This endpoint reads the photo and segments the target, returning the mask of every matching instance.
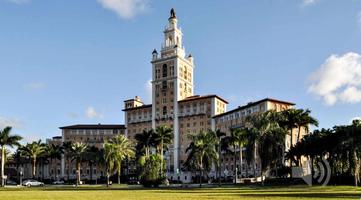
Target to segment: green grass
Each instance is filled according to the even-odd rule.
[[[32,200],[107,200],[127,199],[166,200],[191,199],[231,199],[254,200],[260,200],[265,199],[272,200],[279,199],[284,200],[305,199],[309,200],[318,199],[361,199],[361,189],[348,186],[306,187],[308,186],[276,187],[247,186],[241,187],[204,188],[180,189],[136,189],[123,186],[113,186],[110,190],[102,186],[82,187],[78,188],[68,187],[56,188],[58,187],[30,188],[0,188],[0,199],[13,200],[17,199]]]

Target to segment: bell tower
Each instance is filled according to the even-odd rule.
[[[183,35],[181,30],[178,26],[178,20],[174,9],[172,7],[168,20],[168,24],[163,32],[164,34],[164,39],[160,51],[160,56],[155,48],[152,54],[152,128],[154,129],[161,125],[165,125],[172,128],[174,133],[174,139],[173,144],[170,149],[173,158],[173,172],[180,170],[178,161],[179,155],[179,142],[178,101],[193,95],[194,90],[193,83],[193,73],[194,69],[193,58],[190,54],[186,56],[185,50],[182,39]]]

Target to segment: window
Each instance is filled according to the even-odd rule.
[[[167,113],[167,107],[165,105],[163,108],[163,115],[166,115]]]
[[[162,84],[162,89],[167,89],[167,81],[163,81]]]
[[[162,77],[167,77],[167,66],[165,63],[162,68]]]

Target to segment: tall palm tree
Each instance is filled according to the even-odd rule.
[[[32,175],[34,179],[36,175],[36,170],[37,160],[39,156],[40,156],[45,153],[46,147],[45,149],[45,144],[40,141],[42,140],[38,140],[31,143],[27,143],[24,147],[23,150],[26,156],[28,156],[32,161]]]
[[[157,146],[158,150],[160,153],[161,163],[161,167],[160,172],[161,170],[161,176],[163,176],[163,170],[164,160],[163,156],[164,152],[164,149],[167,149],[168,145],[172,143],[173,136],[173,132],[172,129],[165,126],[159,126],[156,130],[154,136],[154,141]]]
[[[50,160],[50,166],[53,167],[54,175],[54,181],[57,177],[57,165],[53,166],[53,162],[54,158],[56,162],[56,160],[60,160],[62,155],[64,152],[64,150],[62,146],[53,144],[48,144],[46,147],[46,151],[47,155]]]
[[[81,163],[83,159],[84,154],[88,148],[86,144],[79,142],[74,142],[76,143],[72,143],[71,149],[73,158],[76,162],[77,178],[76,185],[77,187],[80,183],[81,175]]]
[[[19,141],[23,138],[21,136],[15,135],[11,135],[10,133],[12,128],[10,127],[6,127],[2,130],[0,130],[0,140],[1,156],[1,177],[2,181],[1,182],[1,186],[4,187],[5,183],[4,175],[5,161],[5,150],[6,146],[10,147],[19,146],[21,146],[20,145]]]
[[[295,109],[291,108],[293,109],[288,109],[281,112],[284,117],[282,118],[285,120],[281,121],[281,123],[280,125],[286,128],[288,131],[290,135],[290,143],[289,147],[292,148],[293,144],[293,139],[294,141],[293,134],[293,129],[298,128],[298,124],[300,120],[300,117],[303,111],[302,109]]]
[[[148,157],[149,157],[151,148],[154,146],[154,136],[155,134],[153,129],[149,130],[150,131],[145,130],[141,133],[139,133],[135,135],[135,138],[137,142],[137,149],[143,151],[145,156]]]
[[[120,184],[121,168],[121,164],[124,159],[134,157],[135,155],[135,150],[131,141],[124,135],[118,135],[111,140],[111,145],[114,147],[109,149],[115,151],[115,159],[118,177],[118,184]]]
[[[308,109],[304,110],[300,109],[303,111],[300,114],[299,118],[297,122],[298,129],[297,142],[301,141],[300,140],[301,129],[302,127],[305,128],[305,132],[308,133],[309,131],[309,125],[313,125],[317,127],[318,125],[318,120],[310,115],[311,114],[311,110]]]
[[[199,169],[200,173],[200,187],[202,187],[202,180],[204,173],[205,169],[207,168],[209,169],[212,164],[216,164],[216,163],[218,159],[218,153],[215,147],[215,146],[217,142],[217,138],[214,132],[208,131],[209,132],[201,131],[199,134],[195,135],[189,135],[189,137],[192,141],[188,147],[186,151],[187,152],[189,152],[188,159],[190,159],[194,161]]]

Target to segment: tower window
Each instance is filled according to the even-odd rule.
[[[167,81],[163,81],[162,84],[162,89],[167,89]]]
[[[162,75],[163,77],[167,77],[167,73],[168,75],[167,70],[167,66],[165,63],[162,68]]]
[[[166,115],[167,113],[167,107],[165,105],[163,108],[163,115]]]

